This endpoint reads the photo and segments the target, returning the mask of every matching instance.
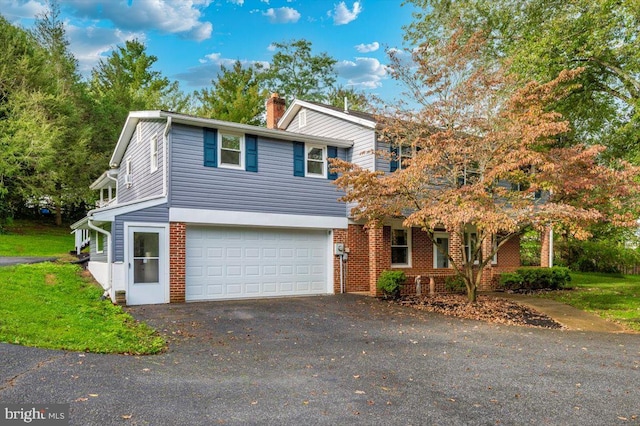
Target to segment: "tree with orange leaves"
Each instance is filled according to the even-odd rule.
[[[332,168],[341,174],[335,184],[345,191],[344,201],[357,204],[352,211],[355,218],[377,227],[390,218],[403,217],[405,227],[418,227],[428,234],[454,270],[465,281],[469,302],[475,302],[483,271],[506,242],[530,228],[542,230],[549,226],[562,226],[578,238],[589,238],[588,226],[599,221],[607,221],[624,226],[635,226],[638,215],[639,170],[622,161],[606,165],[598,160],[604,147],[583,145],[563,146],[561,137],[570,130],[568,123],[559,113],[549,110],[547,106],[576,88],[572,81],[581,70],[564,71],[554,80],[544,84],[533,82],[519,87],[498,67],[491,67],[480,61],[479,53],[483,38],[479,33],[464,42],[457,31],[451,38],[432,45],[423,45],[410,52],[410,61],[407,52],[395,51],[390,53],[394,77],[406,83],[410,91],[405,98],[413,100],[420,108],[409,108],[401,102],[392,114],[387,110],[380,116],[379,143],[391,145],[391,150],[381,149],[375,154],[391,161],[400,161],[400,168],[390,173],[366,170],[340,159],[332,160]],[[468,243],[460,247],[461,253],[453,253],[440,245],[434,234],[440,228]]]

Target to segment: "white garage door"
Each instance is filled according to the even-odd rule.
[[[302,295],[325,294],[329,292],[327,267],[328,261],[328,236],[326,231],[209,227],[187,227],[186,278],[186,301],[212,300]]]

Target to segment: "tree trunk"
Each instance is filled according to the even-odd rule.
[[[467,290],[467,294],[469,303],[475,304],[477,301],[477,286],[473,283],[468,286]]]
[[[61,202],[57,202],[55,208],[56,211],[55,216],[55,220],[56,226],[61,226],[62,224],[62,215]]]

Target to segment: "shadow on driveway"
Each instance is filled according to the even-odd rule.
[[[635,335],[552,330],[498,325],[446,317],[355,295],[331,296],[130,307],[126,309],[137,319],[147,321],[169,340],[168,352],[154,356],[99,355],[44,350],[1,344],[0,399],[3,403],[71,403],[70,416],[72,425],[151,424],[249,424],[288,425],[383,424],[387,425],[450,424],[538,424],[595,425],[637,422],[640,415],[636,389],[640,388],[640,339]]]

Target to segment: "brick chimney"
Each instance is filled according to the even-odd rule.
[[[278,93],[272,93],[271,97],[267,100],[266,105],[266,127],[270,129],[277,129],[277,124],[284,114],[286,105],[285,99],[279,97]]]

